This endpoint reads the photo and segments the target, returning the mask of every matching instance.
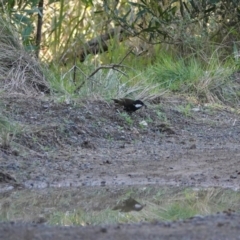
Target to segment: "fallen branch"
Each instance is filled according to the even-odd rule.
[[[126,33],[122,28],[113,28],[108,31],[108,32],[94,38],[87,42],[82,46],[80,48],[76,46],[63,53],[60,59],[60,60],[63,64],[67,64],[68,59],[73,59],[71,58],[75,55],[78,59],[79,57],[80,62],[84,62],[87,56],[87,55],[92,54],[94,55],[108,51],[108,41],[113,38],[117,36],[120,42],[127,38],[128,35]]]

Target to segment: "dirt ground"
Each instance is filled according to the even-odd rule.
[[[226,107],[197,105],[187,103],[183,98],[167,98],[161,99],[156,103],[147,103],[148,109],[144,108],[129,116],[116,110],[113,104],[102,101],[81,101],[68,104],[62,103],[54,103],[52,99],[40,98],[7,97],[0,99],[2,114],[18,124],[18,130],[12,135],[12,143],[10,148],[0,150],[0,188],[2,192],[11,190],[20,191],[24,188],[50,188],[99,186],[111,189],[117,186],[142,186],[146,185],[165,186],[221,187],[239,190],[240,184],[240,151],[239,144],[240,124],[238,112]],[[121,239],[239,239],[240,233],[240,214],[220,214],[206,217],[198,217],[184,221],[168,223],[147,223],[97,227],[51,227],[44,225],[30,225],[6,223],[0,225],[0,239],[67,239],[74,239],[78,236],[86,239]]]

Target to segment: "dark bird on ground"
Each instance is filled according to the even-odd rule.
[[[122,202],[121,202],[111,210],[120,210],[118,211],[122,212],[139,211],[143,209],[146,205],[147,204],[141,204],[134,199],[130,197],[130,198],[127,199]]]
[[[147,108],[145,104],[140,100],[134,100],[126,98],[121,98],[123,99],[112,99],[115,103],[116,104],[125,108],[122,108],[127,112],[131,113],[134,112],[144,106],[146,107],[144,108]]]

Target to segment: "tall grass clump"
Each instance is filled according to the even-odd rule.
[[[0,148],[5,150],[9,150],[11,148],[13,140],[14,140],[16,134],[20,132],[21,130],[20,126],[12,121],[6,117],[0,112]]]
[[[1,89],[5,92],[12,93],[35,94],[39,92],[45,92],[49,91],[48,84],[44,74],[44,71],[37,60],[32,56],[24,50],[24,48],[21,43],[21,39],[17,32],[17,30],[11,25],[9,21],[1,17],[0,18],[0,73]]]
[[[120,98],[125,97],[147,99],[152,99],[164,93],[160,90],[156,95],[155,91],[157,88],[157,84],[149,84],[148,79],[142,77],[142,73],[138,73],[134,69],[126,68],[124,64],[122,68],[116,69],[110,67],[109,69],[101,69],[91,76],[92,72],[104,65],[97,64],[94,66],[87,67],[82,64],[78,64],[74,66],[68,66],[68,70],[66,67],[61,69],[60,73],[57,65],[51,67],[52,72],[53,72],[52,76],[48,77],[51,88],[56,95],[62,99],[86,98],[93,99],[102,99],[109,100],[113,98]],[[112,64],[107,64],[103,66],[109,66]]]
[[[234,80],[233,74],[237,69],[237,63],[230,57],[221,61],[220,50],[217,49],[210,54],[202,55],[195,54],[187,58],[179,57],[166,52],[160,54],[153,65],[147,68],[144,74],[147,79],[148,77],[150,82],[159,84],[159,88],[169,90],[174,93],[183,94],[194,96],[201,102],[217,102],[227,104],[238,104],[239,102],[240,85]]]
[[[187,92],[192,85],[196,83],[199,78],[203,73],[200,63],[195,60],[196,59],[191,59],[186,62],[184,59],[180,58],[177,59],[169,54],[164,54],[160,57],[158,57],[154,65],[148,68],[146,73],[153,82],[157,82],[161,88],[166,88],[173,92],[177,91],[182,92]]]

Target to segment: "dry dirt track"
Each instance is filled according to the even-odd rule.
[[[48,100],[20,99],[3,99],[4,107],[4,114],[25,126],[25,130],[14,139],[17,149],[17,155],[15,151],[0,151],[1,163],[0,170],[15,176],[19,183],[28,188],[87,186],[99,186],[111,188],[117,185],[159,185],[207,187],[211,186],[226,187],[238,190],[240,185],[240,146],[239,142],[240,126],[239,115],[227,109],[214,109],[203,107],[186,113],[179,110],[179,104],[184,105],[182,100],[165,100],[160,105],[150,105],[147,111],[142,110],[131,116],[133,122],[127,122],[127,119],[118,114],[112,105],[103,102],[99,103],[86,103],[73,106],[56,104]],[[28,226],[5,224],[0,225],[0,239],[67,239],[76,239],[76,237],[87,239],[115,239],[237,239],[240,234],[240,215],[221,215],[168,224],[164,223],[120,226],[120,228],[113,227],[61,228],[52,228],[45,226]],[[142,121],[147,121],[148,127],[142,127],[138,124]],[[6,187],[6,183],[1,183],[2,187]]]

